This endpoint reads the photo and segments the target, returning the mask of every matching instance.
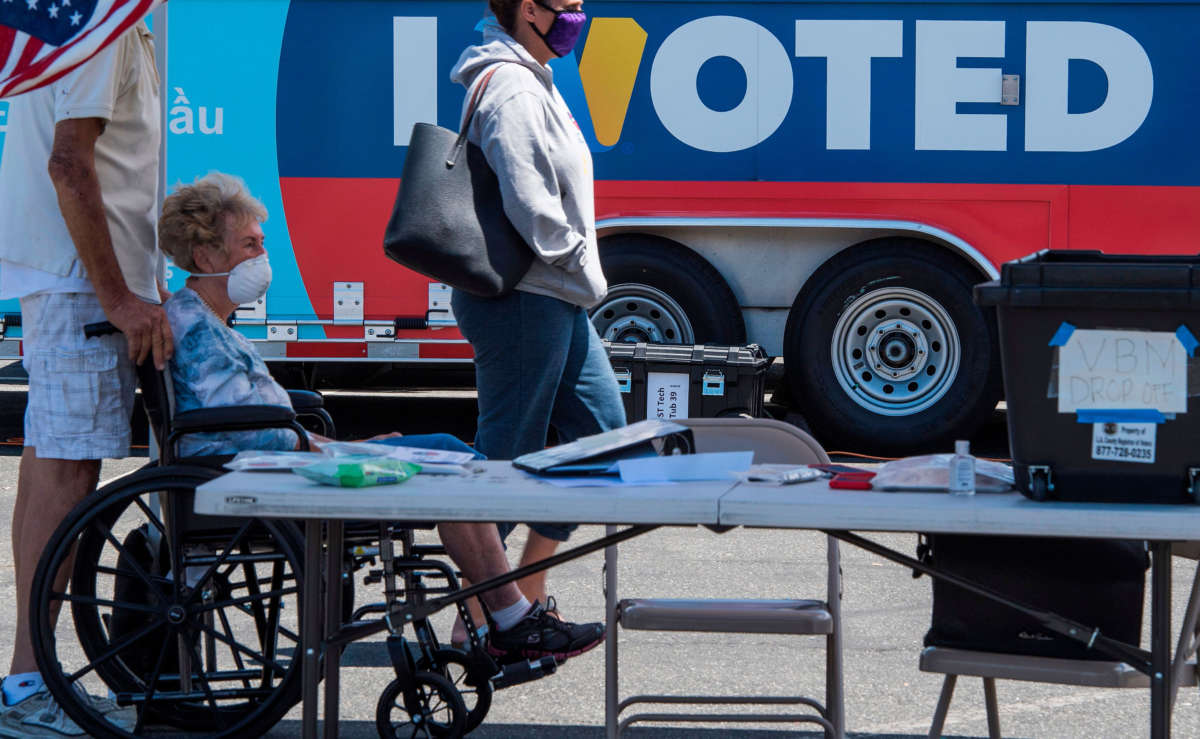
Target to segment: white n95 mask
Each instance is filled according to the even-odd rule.
[[[241,262],[228,272],[220,273],[194,273],[195,276],[203,277],[228,276],[227,293],[231,302],[237,305],[253,303],[266,294],[272,279],[272,272],[267,255],[263,254],[257,257]]]

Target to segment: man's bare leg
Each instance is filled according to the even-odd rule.
[[[556,551],[559,545],[558,541],[545,537],[531,529],[526,540],[519,566],[524,567],[552,556]],[[548,570],[543,570],[518,580],[517,584],[523,594],[531,601],[539,601],[543,604],[547,603],[547,580]]]
[[[444,522],[438,525],[439,534],[449,556],[463,573],[464,578],[472,582],[482,582],[493,577],[507,573],[511,569],[503,548],[495,524]],[[496,611],[518,602],[523,596],[515,583],[509,583],[486,592],[480,596],[489,609]]]
[[[100,460],[78,460],[38,459],[35,448],[27,447],[23,451],[19,471],[17,496],[13,514],[12,533],[17,613],[16,628],[10,674],[38,671],[30,635],[29,612],[34,574],[40,557],[54,531],[74,506],[97,486],[100,469]],[[64,567],[55,582],[55,590],[63,590],[68,579],[69,567]]]
[[[484,592],[481,597],[491,612],[496,627],[488,632],[487,651],[499,660],[552,657],[560,662],[592,649],[604,639],[604,628],[602,623],[575,624],[556,619],[546,611],[543,604],[529,604],[514,582]],[[467,578],[476,583],[510,572],[510,568],[495,524],[441,523],[438,531],[449,555]]]

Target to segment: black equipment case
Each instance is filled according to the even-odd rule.
[[[1017,487],[1030,498],[1082,501],[1182,503],[1200,499],[1200,406],[1191,394],[1200,392],[1195,336],[1200,336],[1200,256],[1108,255],[1093,251],[1043,251],[1003,265],[1000,279],[975,286],[976,303],[997,308],[1010,444]],[[1164,396],[1173,400],[1172,412],[1128,405],[1165,405]],[[1059,412],[1059,387],[1068,387],[1067,411]],[[1170,367],[1172,383],[1159,382]],[[1063,384],[1059,384],[1060,366],[1066,367]],[[1073,406],[1079,398],[1091,408]],[[1115,410],[1102,410],[1110,402]]]
[[[923,561],[995,591],[1015,601],[1099,628],[1103,635],[1133,645],[1140,643],[1145,573],[1150,562],[1142,542],[1111,540],[1063,539],[927,534],[917,553]],[[924,640],[925,645],[1001,653],[1063,658],[1105,660],[1112,658],[1090,649],[1085,644],[1047,629],[1032,617],[934,577],[932,622]]]
[[[666,420],[691,417],[762,416],[765,378],[769,360],[764,350],[757,345],[737,346],[675,345],[639,343],[616,343],[605,341],[604,345],[620,386],[627,419],[630,423],[648,418]]]

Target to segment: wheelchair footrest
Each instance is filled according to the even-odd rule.
[[[555,673],[557,668],[557,662],[554,657],[547,656],[536,660],[526,660],[504,665],[501,670],[492,680],[493,688],[498,689],[505,688],[543,678]]]

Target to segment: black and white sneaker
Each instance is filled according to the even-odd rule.
[[[487,648],[490,655],[502,663],[526,659],[538,659],[549,656],[554,657],[559,663],[588,651],[601,643],[605,636],[604,624],[598,622],[582,624],[566,622],[552,615],[539,600],[520,621],[508,630],[498,631],[493,623],[487,635]]]

